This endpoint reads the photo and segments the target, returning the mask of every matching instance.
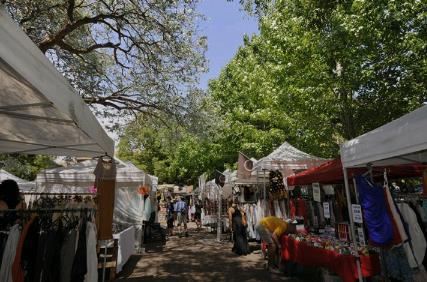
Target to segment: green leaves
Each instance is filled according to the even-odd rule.
[[[244,44],[216,79],[210,82],[208,96],[203,96],[199,105],[207,105],[192,118],[188,118],[185,126],[181,127],[179,136],[160,158],[154,160],[157,173],[162,173],[168,181],[194,182],[201,173],[234,166],[238,150],[256,159],[265,156],[286,140],[299,149],[321,157],[336,157],[339,146],[343,141],[360,135],[419,107],[427,98],[427,61],[425,56],[427,49],[427,2],[414,0],[396,1],[369,1],[355,0],[333,1],[301,0],[278,0],[274,1],[241,1],[249,11],[256,8],[257,3],[267,4],[268,9],[260,15],[260,34],[244,40]]]

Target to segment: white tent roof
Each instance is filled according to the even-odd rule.
[[[68,82],[55,68],[24,32],[11,19],[0,5],[0,114],[1,121],[0,140],[0,151],[9,153],[14,152],[20,153],[58,155],[85,156],[96,156],[106,154],[113,156],[114,150],[114,143],[107,135],[89,108]]]
[[[0,182],[4,180],[9,179],[16,181],[21,191],[27,191],[34,190],[36,186],[34,182],[31,182],[20,178],[2,169],[0,169]]]
[[[349,141],[341,145],[341,158],[343,167],[347,167],[364,166],[370,163],[377,166],[384,165],[411,163],[421,162],[422,163],[427,161],[427,105],[418,109],[376,129]]]
[[[69,192],[88,192],[88,188],[92,187],[95,182],[95,176],[93,173],[97,163],[97,160],[88,160],[72,166],[64,168],[47,169],[40,172],[36,178],[37,189],[40,191],[61,192],[65,190]],[[145,184],[145,173],[129,162],[118,161],[117,167],[116,184],[116,188],[125,187],[137,187],[140,185]],[[151,176],[151,181],[155,180],[157,186],[157,178]]]
[[[287,142],[284,142],[283,144],[267,156],[260,159],[256,164],[257,169],[260,170],[264,169],[269,170],[282,169],[286,167],[294,169],[306,169],[313,166],[317,166],[325,162],[327,160],[311,155],[299,150],[291,145]]]

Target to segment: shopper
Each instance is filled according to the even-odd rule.
[[[171,198],[168,198],[167,203],[167,222],[168,236],[173,236],[174,221],[175,217],[174,204]]]
[[[184,232],[185,236],[188,236],[187,227],[187,204],[180,198],[182,197],[178,197],[176,204],[175,202],[174,210],[177,216],[177,223],[179,235],[182,236],[182,229],[184,229]]]
[[[202,207],[200,203],[199,202],[195,204],[195,215],[194,215],[197,228],[197,230],[200,230],[202,225],[201,223],[201,219]]]
[[[18,184],[13,180],[8,179],[1,182],[0,187],[0,210],[15,209],[25,209],[25,203],[22,199],[19,189]],[[8,212],[6,213],[0,213],[0,221],[4,224],[8,225],[12,225],[16,222],[17,218],[16,212]]]
[[[293,224],[288,223],[281,219],[274,216],[268,216],[270,217],[265,217],[257,224],[256,229],[262,240],[268,245],[268,249],[269,269],[272,271],[277,271],[278,263],[279,259],[279,255],[281,248],[280,238],[284,234],[296,233],[296,228]]]
[[[231,229],[233,236],[233,242],[234,242],[233,246],[232,251],[239,255],[248,255],[249,251],[246,228],[247,230],[247,224],[246,217],[244,211],[240,210],[236,203],[233,202],[230,207],[228,211],[229,221],[231,224]]]

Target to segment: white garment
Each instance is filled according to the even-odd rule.
[[[135,252],[135,232],[136,230],[134,226],[132,226],[128,228],[119,233],[113,234],[113,238],[118,240],[118,251],[117,264],[116,273],[118,273],[122,271],[124,265]]]
[[[96,225],[90,222],[87,222],[86,233],[87,255],[87,272],[85,276],[85,282],[97,282],[98,280],[98,262],[96,250],[97,239],[96,238]]]
[[[144,208],[143,217],[143,221],[149,221],[152,211],[152,207],[151,198],[150,196],[146,198],[144,202]]]
[[[248,224],[247,229],[248,237],[253,239],[256,238],[256,234],[255,233],[253,224],[252,219],[250,206],[252,206],[249,204],[245,204],[244,206],[244,210],[246,214],[247,224]]]
[[[420,227],[417,221],[417,218],[415,213],[409,205],[405,203],[398,203],[397,205],[402,216],[405,222],[407,223],[409,235],[411,243],[412,250],[408,243],[404,244],[405,251],[408,257],[408,261],[411,268],[415,268],[422,264],[425,255],[427,244],[426,240]]]
[[[5,247],[2,259],[2,264],[0,270],[0,281],[3,282],[12,282],[12,266],[15,259],[16,251],[20,236],[20,229],[18,224],[15,224],[10,230],[8,238]]]
[[[403,242],[405,242],[408,238],[407,234],[404,227],[400,216],[398,212],[395,204],[393,200],[388,186],[386,185],[385,187],[386,199],[389,205],[391,211],[392,217],[392,218],[396,224],[400,236]]]

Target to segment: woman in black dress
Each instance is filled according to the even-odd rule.
[[[245,213],[238,208],[236,204],[234,204],[228,209],[229,218],[231,225],[231,230],[233,234],[233,240],[234,244],[232,250],[234,252],[239,255],[247,255],[249,252],[246,229],[247,227]]]

